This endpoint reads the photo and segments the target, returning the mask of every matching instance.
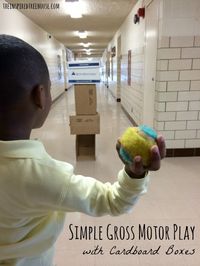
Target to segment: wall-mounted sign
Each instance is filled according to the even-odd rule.
[[[68,82],[72,84],[82,84],[99,83],[100,81],[100,63],[98,62],[86,61],[82,62],[78,61],[73,61],[75,62],[69,62],[68,65]]]

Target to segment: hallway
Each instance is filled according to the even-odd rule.
[[[128,266],[199,266],[200,226],[200,215],[199,202],[200,198],[199,189],[200,184],[199,175],[200,170],[199,157],[185,157],[183,158],[166,158],[162,163],[161,169],[157,172],[151,174],[151,180],[147,194],[142,197],[135,207],[132,213],[118,217],[108,217],[94,218],[78,213],[68,213],[66,219],[65,227],[57,243],[55,258],[55,262],[57,266],[99,266],[103,265],[110,266],[119,266],[123,265]],[[100,134],[96,136],[96,161],[84,161],[76,162],[75,153],[75,135],[70,135],[69,126],[69,115],[74,115],[74,97],[73,88],[70,89],[57,100],[52,106],[50,113],[44,126],[41,129],[33,131],[32,138],[38,138],[43,141],[47,151],[53,157],[60,160],[66,161],[74,165],[75,169],[75,173],[80,173],[87,176],[92,176],[104,182],[114,182],[118,172],[123,166],[119,159],[115,149],[116,140],[121,134],[125,128],[131,125],[121,108],[120,104],[115,101],[107,89],[102,85],[97,88],[98,111],[100,115],[101,126],[100,127]],[[156,252],[156,248],[159,255],[137,255],[111,255],[109,252],[126,249],[128,251],[133,245],[137,250],[150,251],[150,249]],[[80,232],[80,226],[96,229],[96,235],[92,234],[91,239],[72,239],[72,227],[75,234],[75,225]],[[95,247],[99,249],[99,254],[96,250],[96,255],[82,255],[84,250],[94,250]],[[144,224],[148,232],[146,241],[139,230],[143,228]],[[187,255],[177,254],[179,249],[184,249]],[[102,240],[98,238],[98,230],[102,229]],[[119,239],[112,240],[112,234],[118,229],[114,236]],[[171,245],[175,245],[174,249],[175,253],[169,254],[173,251]],[[104,253],[102,256],[101,252],[101,246]],[[70,231],[69,224],[73,224]],[[168,255],[165,253],[168,249]],[[156,230],[154,226],[158,226]]]
[[[66,214],[65,226],[56,244],[54,261],[57,266],[200,266],[200,165],[199,161],[200,151],[200,0],[43,0],[0,0],[0,34],[17,37],[34,47],[43,57],[48,67],[51,83],[51,96],[54,101],[44,126],[32,132],[31,139],[41,139],[48,153],[55,159],[67,162],[74,166],[75,173],[93,177],[103,182],[114,182],[123,165],[116,151],[116,142],[126,128],[132,126],[131,121],[139,125],[146,124],[165,137],[168,157],[163,160],[160,171],[151,172],[151,178],[147,192],[138,202],[131,213],[117,217],[107,217],[96,218],[73,212]],[[91,62],[100,64],[101,84],[97,84],[97,110],[100,116],[100,134],[96,135],[96,160],[76,161],[75,135],[70,135],[69,116],[75,114],[74,89],[70,80],[70,65],[73,61],[79,68],[82,63],[89,67]],[[80,68],[77,73],[72,74],[86,83],[100,81],[87,73],[89,68],[80,74]],[[4,60],[0,60],[3,70],[5,64]],[[20,60],[24,57],[19,50]],[[11,74],[5,81],[9,83]],[[29,255],[25,251],[21,257]],[[6,240],[3,236],[3,249]],[[15,187],[17,194],[22,195]],[[52,171],[49,176],[54,178]],[[24,79],[24,72],[20,72]],[[20,176],[16,167],[16,174]],[[2,201],[1,206],[6,207]],[[18,231],[14,229],[14,235]],[[2,260],[0,253],[0,265]]]

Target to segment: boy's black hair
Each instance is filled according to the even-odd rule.
[[[20,39],[13,36],[5,35],[0,35],[0,110],[14,106],[19,102],[25,94],[30,92],[34,87],[41,84],[48,87],[49,77],[49,72],[47,66],[43,57],[37,50],[27,43]]]

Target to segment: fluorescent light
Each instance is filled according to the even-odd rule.
[[[88,43],[82,43],[80,44],[84,47],[88,47],[92,44]]]
[[[84,49],[87,55],[91,55],[91,50],[89,49]]]
[[[77,1],[75,2],[70,2],[66,3],[66,6],[67,12],[71,17],[72,18],[81,18],[82,16],[82,12],[83,8],[82,7],[82,3],[81,3]]]
[[[72,17],[70,18],[81,18],[82,16],[82,15],[78,10],[74,12],[71,12],[70,16]]]
[[[79,31],[78,33],[79,37],[83,39],[83,38],[87,38],[87,32],[85,31]]]

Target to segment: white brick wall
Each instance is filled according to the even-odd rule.
[[[171,131],[173,130],[169,131],[166,130],[164,131],[161,130],[157,132],[159,136],[160,135],[164,136],[164,138],[170,140],[171,139],[175,139],[175,131]]]
[[[157,75],[157,80],[160,81],[173,81],[178,80],[179,74],[179,72],[177,71],[159,71]],[[196,71],[198,70],[193,70]]]
[[[185,112],[177,112],[176,120],[178,121],[181,120],[185,121],[186,119],[186,121],[189,120],[197,120],[198,118],[198,111],[189,111]]]
[[[166,91],[167,89],[167,82],[157,82],[156,85],[156,90],[159,91]]]
[[[192,69],[200,69],[200,59],[193,59],[193,62]]]
[[[184,70],[186,71],[180,71],[180,80],[199,80],[200,78],[200,70],[186,70],[188,71]]]
[[[174,36],[176,37],[171,37],[170,40],[170,47],[192,47],[194,42],[194,37],[192,36],[185,36],[187,37],[183,36]]]
[[[178,95],[178,101],[196,101],[194,100],[200,101],[200,89],[199,91],[195,91],[183,92],[179,92]]]
[[[158,101],[161,102],[177,101],[177,92],[162,92],[158,93]]]
[[[191,86],[190,90],[195,90],[200,91],[200,80],[198,81],[191,81]]]
[[[166,108],[166,104],[161,102],[160,104],[160,102],[156,102],[155,105],[155,110],[159,112],[164,112]]]
[[[187,129],[200,129],[200,121],[188,121],[187,124]]]
[[[200,101],[191,101],[189,104],[189,110],[195,110],[199,111],[200,109]]]
[[[155,128],[166,138],[167,148],[195,148],[200,147],[200,36],[183,36],[181,37],[177,36],[169,37],[166,36],[159,39],[157,62],[157,75],[156,94],[155,115]]]
[[[188,109],[188,102],[167,102],[166,105],[166,111],[184,111]]]
[[[157,115],[157,121],[171,121],[175,120],[176,112],[158,112]]]
[[[168,82],[168,91],[189,91],[190,87],[190,81],[171,81],[173,82]]]
[[[165,122],[165,130],[185,130],[186,128],[186,121],[170,121],[168,122],[169,121]]]
[[[158,60],[157,63],[157,70],[168,70],[168,64],[169,60]]]
[[[156,58],[161,59],[180,59],[181,52],[181,48],[162,48],[164,49],[159,49],[158,52],[158,57]]]
[[[170,149],[177,148],[183,148],[184,146],[185,141],[183,140],[166,140],[166,147]]]
[[[194,46],[200,46],[200,36],[195,36],[195,41]]]
[[[156,81],[154,126],[158,133],[163,135],[166,140],[167,148],[200,148],[200,36],[185,36],[181,37],[175,36],[166,36],[159,39],[158,44]],[[144,50],[140,51],[134,50],[132,53],[131,77],[132,81],[131,87],[127,85],[127,55],[122,55],[122,80],[121,91],[122,105],[133,119],[139,124],[142,122],[143,106],[144,63]]]
[[[196,134],[197,134],[196,130],[179,130],[181,131],[176,131],[175,134],[175,139],[194,139],[196,138]]]
[[[157,131],[161,131],[162,130],[163,132],[164,128],[165,123],[163,122],[159,122],[155,120],[154,125],[157,130]]]
[[[182,50],[181,57],[184,58],[200,58],[200,49],[199,47],[196,47],[192,48],[182,48]]]
[[[191,69],[192,65],[192,59],[178,59],[180,60],[176,59],[178,60],[169,60],[169,70],[184,70]],[[196,63],[195,61],[194,65]]]
[[[185,148],[195,148],[200,147],[200,139],[195,139],[197,140],[186,140],[185,144]]]

